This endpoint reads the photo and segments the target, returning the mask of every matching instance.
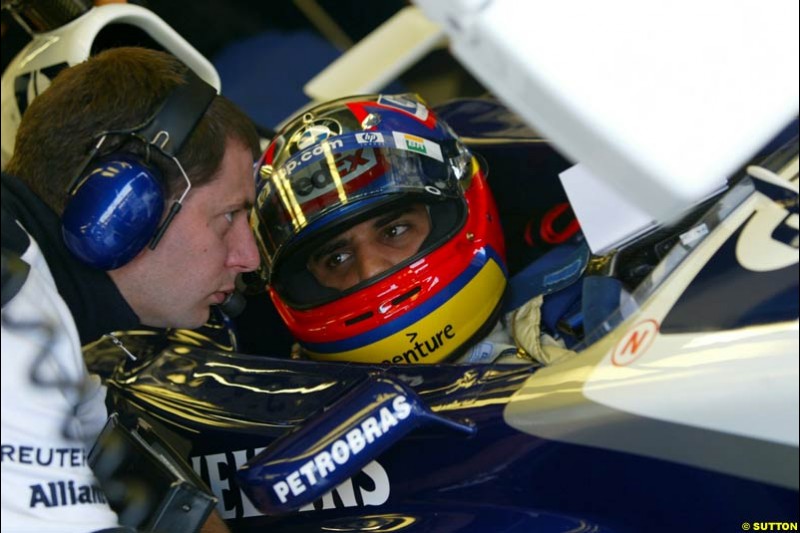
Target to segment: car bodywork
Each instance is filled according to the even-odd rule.
[[[201,332],[173,331],[120,332],[116,336],[137,361],[106,339],[87,349],[90,368],[105,375],[117,411],[146,418],[176,442],[219,500],[218,510],[234,531],[624,531],[725,530],[758,521],[796,522],[798,514],[798,254],[797,136],[793,141],[734,176],[726,193],[695,210],[667,253],[630,295],[629,299],[578,347],[577,355],[547,367],[529,361],[518,364],[374,366],[238,354],[224,324]],[[480,127],[459,120],[476,114],[474,102],[443,111],[460,135],[491,161],[542,160],[548,172],[512,178],[542,183],[570,164],[498,106],[484,108]],[[396,411],[382,425],[385,436],[353,448],[323,476],[298,473],[298,466],[326,451],[372,416],[380,427],[388,394],[400,394],[419,417],[395,437],[390,430],[403,422]],[[280,490],[273,471],[291,462]]]

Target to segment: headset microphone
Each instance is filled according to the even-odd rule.
[[[234,289],[219,306],[222,311],[230,318],[234,318],[240,315],[244,311],[246,304],[246,298],[239,292]]]

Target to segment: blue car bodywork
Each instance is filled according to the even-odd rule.
[[[90,367],[106,376],[115,408],[124,415],[144,416],[182,447],[192,466],[219,499],[218,509],[233,531],[434,531],[438,532],[533,531],[739,531],[746,522],[798,522],[798,382],[797,136],[792,143],[757,160],[773,176],[788,176],[768,182],[742,174],[733,178],[727,192],[692,213],[690,222],[638,284],[625,308],[618,309],[580,345],[576,356],[547,368],[530,361],[519,364],[370,366],[240,354],[224,326],[215,331],[133,331],[116,335],[139,359],[131,361],[113,343],[103,340],[86,350]],[[508,207],[507,235],[523,232],[529,220],[515,211],[543,210],[564,199],[556,174],[571,164],[496,104],[474,101],[442,109],[441,114],[473,148],[489,160],[492,179],[527,180],[509,169],[526,169],[532,185],[517,187],[505,203],[500,192],[501,215]],[[543,252],[512,246],[508,256],[512,274]],[[404,404],[414,413],[407,427]]]

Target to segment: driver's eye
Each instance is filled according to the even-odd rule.
[[[402,235],[408,231],[411,224],[401,223],[399,224],[394,224],[384,229],[384,235],[390,238],[396,238]]]
[[[346,252],[336,252],[338,253],[331,254],[324,262],[327,267],[333,269],[338,267],[348,260],[351,256],[351,254]]]

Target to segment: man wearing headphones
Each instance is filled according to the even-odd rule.
[[[4,250],[2,349],[2,531],[90,531],[114,526],[118,523],[86,462],[86,452],[106,419],[105,389],[87,377],[80,346],[112,332],[145,326],[195,328],[208,321],[210,306],[221,304],[233,291],[236,274],[256,269],[260,260],[248,221],[248,211],[254,201],[253,162],[258,153],[258,138],[251,121],[238,109],[168,54],[137,48],[111,49],[59,74],[50,86],[26,111],[17,136],[14,155],[2,177],[2,246]],[[6,283],[6,251],[21,260],[16,283]]]

